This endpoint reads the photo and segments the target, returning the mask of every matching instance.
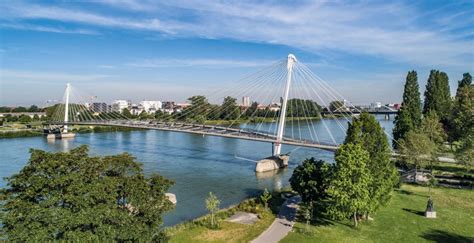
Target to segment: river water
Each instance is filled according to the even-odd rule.
[[[225,207],[235,204],[248,197],[259,194],[265,188],[272,190],[287,185],[293,169],[306,158],[313,157],[333,162],[333,153],[317,149],[299,148],[283,145],[282,152],[291,152],[289,167],[281,171],[256,175],[254,171],[255,161],[271,155],[272,150],[271,144],[267,143],[163,131],[149,130],[143,131],[79,134],[73,139],[49,141],[42,137],[0,139],[0,177],[4,178],[19,172],[29,159],[29,148],[40,149],[50,151],[66,151],[83,144],[89,145],[91,155],[107,155],[125,152],[131,153],[142,163],[146,174],[158,173],[176,182],[169,192],[176,194],[178,202],[176,208],[164,216],[165,225],[173,225],[202,215],[206,213],[204,201],[210,191],[214,192],[221,201],[221,207]],[[347,121],[342,118],[311,122],[310,126],[301,122],[300,124],[288,122],[286,127],[285,134],[310,139],[309,129],[317,134],[319,141],[332,142],[332,138],[326,130],[330,130],[334,139],[338,142],[342,142],[345,136],[345,132],[340,126],[347,127]],[[392,121],[386,121],[383,116],[376,116],[387,132],[391,135],[393,125]],[[268,123],[258,128],[263,131],[267,129],[273,131],[275,124]],[[0,179],[0,187],[6,187],[6,181]]]

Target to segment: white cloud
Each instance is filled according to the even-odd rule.
[[[0,69],[0,78],[3,84],[10,82],[16,83],[17,82],[42,82],[68,82],[89,81],[93,81],[103,79],[111,76],[108,75],[98,74],[77,74],[54,72],[44,72],[28,71],[18,70]]]
[[[84,29],[67,29],[50,27],[33,25],[21,24],[15,24],[3,23],[5,24],[0,24],[0,28],[7,28],[12,29],[27,30],[43,32],[61,33],[64,34],[74,34],[93,35],[98,35],[100,34],[96,31]]]
[[[116,69],[117,67],[113,65],[99,65],[98,67],[102,69]]]
[[[145,68],[154,68],[177,67],[196,67],[217,68],[221,68],[232,67],[230,68],[239,67],[256,67],[267,66],[275,63],[279,60],[242,60],[220,59],[146,59],[148,60],[143,60],[126,64],[127,66]]]

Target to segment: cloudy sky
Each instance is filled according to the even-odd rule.
[[[267,1],[197,1],[175,0],[171,1],[121,0],[86,1],[4,1],[0,3],[0,105],[44,104],[46,100],[61,98],[65,84],[70,81],[74,86],[98,96],[107,101],[122,98],[138,101],[145,99],[173,100],[182,101],[192,94],[205,94],[210,89],[226,85],[286,57],[289,53],[293,53],[314,72],[353,103],[368,103],[373,101],[400,102],[404,79],[408,70],[417,69],[420,85],[423,91],[430,68],[448,72],[452,91],[464,72],[474,72],[474,1],[372,1]]]

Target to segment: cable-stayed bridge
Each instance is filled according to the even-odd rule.
[[[289,145],[335,151],[339,145],[333,133],[338,130],[340,134],[346,134],[347,124],[354,115],[361,113],[358,109],[323,80],[316,75],[305,65],[298,61],[294,55],[290,54],[287,58],[248,76],[235,83],[223,84],[224,88],[209,93],[204,96],[194,96],[188,99],[191,103],[189,107],[167,113],[157,110],[152,120],[148,111],[142,111],[140,119],[128,117],[124,109],[98,110],[92,109],[91,104],[98,101],[97,96],[88,94],[67,84],[62,102],[56,104],[50,120],[44,124],[49,128],[44,130],[55,131],[47,137],[59,138],[74,137],[69,131],[71,125],[108,126],[148,129],[194,134],[205,136],[214,136],[270,143],[272,144],[272,156],[257,163],[256,171],[259,171],[259,163],[264,162],[271,165],[264,168],[260,171],[276,169],[273,162],[280,160],[278,167],[286,166],[288,162],[288,155],[281,152],[282,145]],[[334,111],[323,111],[322,106],[329,107],[331,101],[344,101],[346,109]],[[253,97],[254,103],[241,106],[237,105],[234,97]],[[327,124],[326,120],[321,118],[321,114],[328,114],[332,117],[339,115],[339,119],[333,119],[336,126]],[[439,157],[438,161],[453,162],[452,159]],[[394,110],[388,110],[386,114],[394,114]],[[391,157],[398,157],[397,153],[392,153]],[[322,124],[323,130],[315,127]],[[391,135],[386,132],[387,137],[391,139]],[[148,114],[142,118],[143,112]],[[222,101],[222,105],[215,104]]]
[[[287,58],[233,83],[223,83],[224,88],[210,93],[205,96],[194,96],[189,99],[191,103],[189,107],[166,114],[159,118],[138,120],[130,118],[123,109],[118,109],[102,112],[91,109],[91,103],[96,102],[96,96],[85,94],[68,84],[66,88],[62,102],[57,104],[51,120],[46,124],[53,127],[61,127],[63,134],[68,134],[69,125],[93,125],[140,128],[214,136],[271,143],[274,156],[281,154],[281,145],[288,145],[315,148],[333,151],[338,148],[338,144],[333,135],[333,128],[329,128],[321,118],[322,106],[329,107],[330,101],[347,100],[315,74],[305,65],[297,60],[295,56],[291,54]],[[336,118],[337,128],[345,133],[347,123],[353,115],[351,111],[339,111],[335,113],[327,110],[327,114],[341,115],[347,122],[342,122]],[[235,97],[252,97],[255,103],[238,106]],[[314,128],[315,120],[322,123],[326,134],[323,136]],[[215,105],[221,101],[223,105]],[[285,128],[289,123],[291,128]]]

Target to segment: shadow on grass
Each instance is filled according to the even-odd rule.
[[[465,173],[467,172],[465,168],[461,167],[450,166],[444,165],[440,164],[442,165],[433,165],[433,170],[449,172],[456,173]]]
[[[397,190],[400,194],[411,195],[415,194],[413,192],[401,189],[400,189],[398,190]]]
[[[420,197],[429,198],[429,196],[427,195],[425,195],[402,189],[396,189],[396,190],[399,194],[412,196],[416,196]],[[422,186],[424,185],[420,185],[415,183],[406,182],[403,184],[407,184],[417,186]]]
[[[474,238],[456,234],[454,233],[444,231],[440,230],[432,230],[430,231],[422,234],[421,237],[427,240],[437,242],[457,242],[462,243],[467,242],[465,243],[470,243],[474,242]]]
[[[416,210],[412,209],[403,208],[404,211],[412,213],[417,215],[425,217],[423,216],[425,216],[425,212],[423,211]]]

